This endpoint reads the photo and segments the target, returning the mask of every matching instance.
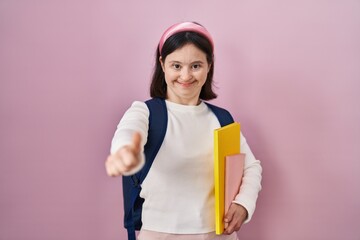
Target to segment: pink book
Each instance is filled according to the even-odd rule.
[[[225,215],[228,210],[232,202],[235,198],[239,191],[243,175],[245,154],[236,154],[234,155],[226,156],[225,167]]]

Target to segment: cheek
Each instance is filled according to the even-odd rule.
[[[173,80],[177,78],[177,74],[173,72],[169,71],[165,71],[164,73],[165,79],[166,81],[170,80],[169,81]]]
[[[198,75],[198,79],[205,82],[207,78],[208,73],[205,71],[203,72],[202,73]]]

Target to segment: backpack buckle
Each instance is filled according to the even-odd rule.
[[[141,186],[140,181],[136,176],[137,175],[132,175],[131,178],[133,181],[134,186],[136,187],[140,187]]]

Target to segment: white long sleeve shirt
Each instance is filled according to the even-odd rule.
[[[202,102],[196,106],[182,105],[167,101],[168,121],[167,131],[161,147],[142,185],[140,196],[145,199],[142,214],[143,229],[154,231],[178,234],[189,234],[206,233],[215,231],[213,153],[213,130],[220,127],[218,120],[211,110]],[[242,184],[234,202],[245,207],[248,212],[248,223],[254,212],[258,193],[261,189],[261,175],[262,169],[259,161],[255,159],[243,135],[241,133],[241,152],[246,154]],[[130,143],[134,131],[140,132],[142,139],[142,147],[146,143],[148,128],[149,111],[145,103],[136,101],[125,113],[118,126],[112,141],[111,152],[113,153],[122,146]],[[143,167],[143,163],[132,173]]]

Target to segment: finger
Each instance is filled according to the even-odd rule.
[[[112,167],[110,161],[111,163],[111,155],[109,155],[106,160],[105,162],[105,166],[106,172],[108,176],[112,176]]]
[[[230,225],[234,218],[235,212],[236,214],[236,210],[235,206],[232,205],[234,204],[231,204],[228,211],[227,212],[224,218],[224,227],[225,229],[224,233],[226,234],[230,234],[234,231],[231,229],[231,225]]]
[[[228,228],[229,224],[228,222],[224,222],[224,230],[226,230]]]
[[[239,230],[240,228],[239,219],[235,217],[228,223],[228,227],[225,229],[224,233],[225,231],[225,234],[231,234],[235,231]]]
[[[129,170],[129,167],[125,166],[121,160],[120,158],[119,158],[115,155],[110,155],[107,160],[106,163],[107,172],[109,176],[118,176],[125,172]]]
[[[114,177],[120,176],[121,174],[114,166],[110,166],[109,171],[109,176]]]
[[[120,152],[119,157],[120,158],[119,165],[121,162],[121,166],[119,167],[131,168],[137,165],[138,161],[138,156],[134,154],[134,153],[131,148],[132,147],[126,146],[128,147],[124,147]]]
[[[236,229],[237,224],[238,222],[236,218],[234,217],[228,224],[228,225],[224,232],[226,234],[232,234]]]
[[[111,156],[109,156],[105,164],[107,175],[113,177],[117,176],[117,171],[115,167],[112,162]]]
[[[132,160],[128,160],[128,157],[123,157],[125,158],[118,159],[114,162],[114,166],[118,172],[122,173],[126,172],[130,170],[132,166],[132,165],[130,161]]]
[[[140,153],[141,145],[141,134],[139,132],[135,132],[133,135],[132,139],[132,143],[131,147],[134,152],[135,156],[136,155]]]
[[[231,222],[233,218],[235,213],[235,209],[232,203],[229,208],[229,209],[225,215],[224,220],[225,223],[227,223]]]

